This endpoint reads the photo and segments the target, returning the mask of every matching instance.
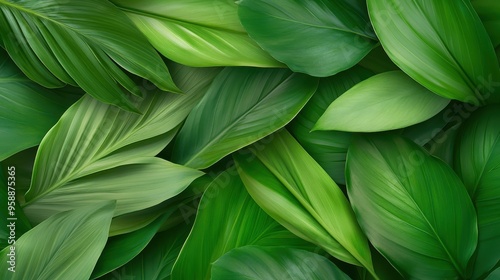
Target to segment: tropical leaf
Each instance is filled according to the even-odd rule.
[[[479,234],[479,238],[474,267],[474,278],[484,274],[494,267],[500,260],[500,253],[497,249],[500,245],[500,187],[498,183],[500,179],[500,129],[497,124],[500,120],[499,106],[489,106],[476,112],[465,123],[460,130],[455,151],[455,169],[464,182],[475,205],[477,213]]]
[[[202,169],[210,166],[229,154],[262,138],[281,128],[297,115],[316,90],[318,83],[317,79],[301,74],[292,73],[290,70],[273,69],[225,68],[216,78],[201,102],[189,115],[176,140],[172,157],[173,161],[194,168]]]
[[[237,4],[230,0],[214,0],[210,1],[198,0],[147,0],[143,1],[125,0],[111,0],[115,5],[124,11],[157,50],[167,57],[179,63],[190,66],[204,67],[209,66],[245,66],[268,67],[278,67],[282,65],[265,52],[249,37],[239,21],[237,13]]]
[[[364,267],[374,274],[368,242],[358,224],[348,201],[342,191],[328,175],[307,153],[286,130],[282,130],[257,143],[249,149],[254,153],[246,156],[235,154],[236,163],[242,180],[253,199],[273,218],[298,236],[319,246],[333,256],[345,262]]]
[[[118,269],[99,278],[101,280],[114,280],[118,279],[123,280],[166,280],[170,279],[172,268],[185,240],[189,233],[189,227],[185,224],[171,230],[158,233],[143,251],[131,261]]]
[[[497,268],[497,269],[490,273],[487,278],[484,279],[488,280],[495,280],[500,278],[500,268]]]
[[[344,280],[351,279],[325,257],[303,250],[287,248],[269,248],[257,246],[247,246],[231,250],[216,261],[212,267],[212,280],[233,279],[266,279],[285,280],[289,279],[304,280],[323,280],[327,279]]]
[[[318,89],[310,100],[288,127],[289,130],[303,147],[321,166],[334,180],[336,183],[345,184],[345,158],[351,137],[351,133],[335,131],[311,131],[314,125],[331,103],[347,90],[371,75],[370,71],[366,70],[361,67],[354,67],[353,69],[343,72],[331,77],[321,79]]]
[[[390,0],[368,0],[368,9],[374,29],[389,57],[406,73],[415,80],[433,92],[444,97],[475,104],[484,103],[485,99],[492,101],[500,101],[500,96],[485,85],[486,80],[500,81],[499,65],[495,57],[494,50],[489,37],[481,21],[469,1],[454,0],[448,1],[435,1],[413,0],[408,1]]]
[[[335,130],[355,132],[369,132],[384,131],[402,128],[422,122],[432,117],[446,107],[450,100],[441,97],[431,92],[400,71],[393,71],[376,75],[357,84],[334,101],[326,110],[314,126],[313,130]]]
[[[265,213],[252,199],[246,191],[234,168],[220,174],[210,185],[202,197],[194,225],[172,269],[172,279],[209,279],[212,263],[232,249],[248,245],[256,245],[269,247],[284,246],[295,248],[308,248],[312,247],[281,226]]]
[[[171,78],[168,70],[160,57],[124,13],[107,1],[96,0],[82,1],[50,0],[28,1],[0,0],[0,37],[6,50],[25,75],[34,81],[48,88],[60,87],[65,84],[78,85],[95,98],[109,104],[114,104],[130,111],[137,109],[121,88],[122,87],[137,95],[142,93],[120,67],[134,74],[149,80],[162,89],[179,92]]]
[[[475,10],[478,14],[484,25],[489,35],[494,46],[496,47],[500,46],[500,2],[495,0],[473,0],[471,2]]]
[[[28,148],[38,145],[45,134],[53,126],[68,107],[79,99],[79,95],[72,93],[76,90],[69,88],[65,88],[64,90],[52,91],[46,89],[28,79],[16,66],[3,50],[0,48],[0,120],[0,132],[2,136],[2,140],[0,143],[0,162],[14,154]]]
[[[1,251],[1,270],[0,274],[2,279],[37,279],[42,280],[63,279],[88,280],[106,242],[115,202],[105,201],[94,205],[56,214],[32,229],[19,238],[15,245],[15,258],[14,265],[15,273],[10,270],[9,260],[10,246]]]
[[[352,1],[344,0],[335,1],[313,0],[308,1],[286,0],[273,1],[255,0],[241,0],[239,6],[238,13],[242,24],[251,37],[265,50],[278,60],[284,63],[294,71],[320,77],[330,76],[347,69],[355,65],[376,46],[377,40],[369,21],[365,1],[361,0]]]
[[[422,148],[414,143],[401,137],[387,134],[360,137],[353,141],[348,151],[346,167],[347,188],[350,200],[360,224],[373,246],[385,256],[406,278],[417,279],[446,279],[467,278],[466,266],[476,247],[477,241],[477,226],[474,208],[463,184],[450,167],[441,161],[431,156]]]

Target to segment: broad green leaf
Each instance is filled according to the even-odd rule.
[[[462,182],[449,166],[428,154],[423,148],[404,138],[387,134],[380,134],[360,137],[353,141],[348,151],[346,167],[347,188],[350,200],[360,224],[372,245],[394,265],[405,278],[418,279],[454,279],[467,277],[466,266],[476,247],[477,239],[477,229],[476,216],[473,205]]]
[[[64,90],[52,91],[38,85],[27,78],[10,59],[4,51],[0,49],[0,120],[0,133],[2,137],[0,144],[0,162],[14,154],[28,148],[38,145],[43,137],[47,132],[57,121],[63,113],[72,103],[76,102],[79,96],[72,93],[73,89],[65,88]]]
[[[173,161],[194,168],[202,169],[210,166],[229,154],[262,138],[281,128],[294,118],[314,93],[317,87],[318,79],[280,69],[225,68],[215,79],[204,98],[193,110],[188,117],[176,140],[172,157]]]
[[[356,265],[363,266],[374,274],[368,242],[357,222],[353,211],[347,199],[341,190],[322,168],[307,153],[285,129],[274,134],[250,147],[253,154],[245,156],[238,154],[234,155],[240,176],[252,198],[273,218],[298,236],[319,246],[333,256],[345,262]]]
[[[496,47],[500,46],[500,2],[496,0],[473,0],[471,2],[475,10],[478,14],[482,21],[489,35],[494,46]]]
[[[56,0],[39,0],[35,1],[25,0],[0,0],[0,37],[6,50],[25,75],[34,81],[48,88],[59,87],[65,84],[78,85],[95,98],[109,104],[113,104],[128,110],[136,110],[135,104],[129,99],[121,87],[137,95],[142,93],[121,68],[141,77],[146,78],[162,89],[179,92],[170,75],[168,69],[154,49],[126,16],[108,1],[94,0],[78,1]]]
[[[474,113],[464,124],[460,130],[455,151],[455,169],[464,182],[475,205],[478,219],[479,238],[474,267],[474,276],[479,276],[490,270],[500,259],[500,253],[498,249],[500,245],[500,187],[498,183],[500,179],[500,129],[498,125],[500,118],[499,106],[489,106]]]
[[[424,121],[432,117],[446,107],[450,100],[439,96],[431,92],[400,71],[393,71],[376,75],[357,84],[332,102],[314,126],[313,130],[335,130],[355,132],[371,132],[391,130],[407,127]]]
[[[143,251],[131,261],[118,269],[99,278],[101,280],[118,280],[166,280],[170,279],[172,268],[177,257],[188,235],[190,228],[184,224],[178,227],[157,234]]]
[[[147,226],[136,231],[126,234],[109,238],[96,264],[92,273],[91,279],[95,279],[120,267],[130,261],[140,253],[149,243],[165,221],[170,216],[172,211],[170,211],[160,216]]]
[[[232,249],[248,245],[256,245],[269,247],[284,246],[295,248],[310,248],[309,244],[301,240],[280,225],[265,213],[252,199],[245,189],[234,168],[220,174],[210,185],[202,197],[194,225],[174,265],[172,272],[172,279],[209,279],[212,263]]]
[[[367,0],[368,9],[373,26],[382,45],[391,59],[406,73],[415,80],[433,92],[444,97],[474,104],[484,103],[485,98],[491,101],[499,101],[500,97],[483,84],[486,80],[500,81],[499,65],[495,57],[494,50],[489,37],[480,19],[469,1],[458,0],[440,1],[412,0],[405,1],[395,0]]]
[[[251,280],[267,279],[284,280],[292,279],[297,280],[323,280],[327,279],[344,280],[351,279],[325,257],[307,251],[289,248],[268,248],[256,246],[245,246],[245,247],[234,249],[224,255],[213,264],[212,271],[212,280],[240,279]]]
[[[271,57],[268,53],[263,50],[249,37],[239,21],[237,13],[237,4],[231,0],[214,0],[210,1],[200,0],[145,0],[141,1],[129,0],[111,0],[114,4],[124,11],[157,50],[170,59],[185,65],[201,67],[212,66],[245,66],[268,67],[278,67],[283,65]]]
[[[114,207],[114,202],[106,201],[94,205],[56,214],[32,229],[19,238],[15,245],[15,272],[9,271],[10,251],[10,246],[0,252],[1,267],[0,278],[16,280],[33,279],[42,280],[65,279],[85,280],[89,278],[96,263],[105,245]]]
[[[10,228],[6,226],[0,227],[0,248],[2,249],[7,246],[12,244],[23,234],[32,228],[30,223],[24,213],[16,197],[18,194],[17,185],[20,183],[17,181],[18,175],[16,166],[0,164],[2,171],[7,171],[7,175],[5,177],[1,171],[0,174],[0,202],[3,207],[0,212],[0,218],[7,226],[11,221],[15,221],[16,226],[14,231]]]
[[[242,0],[239,4],[238,13],[242,24],[251,37],[265,50],[278,60],[284,63],[294,71],[320,77],[330,76],[347,69],[355,65],[376,46],[377,39],[371,27],[366,9],[366,3],[362,0],[349,1],[345,0],[330,1],[320,0],[301,1],[295,0],[279,0],[275,1],[253,0]]]
[[[345,184],[345,158],[351,137],[351,133],[335,131],[311,131],[314,125],[331,103],[347,90],[371,75],[370,71],[364,69],[360,67],[356,67],[351,70],[348,70],[331,77],[321,79],[318,89],[310,100],[288,127],[289,130],[303,147],[321,166],[334,180],[336,183]]]

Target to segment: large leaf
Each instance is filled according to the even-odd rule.
[[[360,67],[356,67],[351,70],[343,72],[331,77],[321,79],[318,89],[310,100],[293,121],[289,124],[289,130],[303,147],[321,166],[334,180],[336,183],[345,184],[344,168],[345,164],[345,158],[351,137],[351,133],[335,131],[311,131],[314,125],[331,103],[347,90],[371,75],[370,71],[368,71]]]
[[[213,264],[212,271],[212,280],[236,279],[255,280],[263,279],[286,280],[290,279],[299,280],[324,280],[328,279],[343,280],[351,279],[325,257],[303,250],[287,248],[268,248],[256,246],[245,246],[245,247],[234,249],[224,255]]]
[[[57,214],[53,216],[29,231],[19,238],[15,245],[15,272],[9,271],[10,247],[5,248],[1,253],[0,275],[2,279],[35,279],[42,280],[65,279],[85,280],[89,278],[101,252],[105,245],[114,207],[114,202],[106,201],[94,205]]]
[[[353,141],[348,152],[346,170],[346,175],[348,194],[359,222],[374,247],[382,253],[406,278],[417,279],[446,279],[467,278],[466,270],[467,264],[475,249],[477,241],[477,230],[476,217],[473,205],[462,182],[449,166],[428,154],[424,149],[412,142],[401,137],[387,134],[360,137]]]
[[[489,35],[494,46],[496,47],[500,46],[500,1],[494,0],[472,0],[471,3],[481,19]]]
[[[321,0],[300,1],[294,0],[267,1],[261,0],[244,0],[240,2],[238,12],[241,22],[251,37],[264,49],[270,53],[273,57],[289,66],[294,71],[322,77],[330,76],[354,66],[376,45],[376,38],[369,21],[365,1],[361,0],[350,1],[346,0],[329,1]]]
[[[406,1],[394,0],[368,0],[368,9],[375,31],[388,55],[401,69],[418,82],[433,92],[444,97],[476,104],[483,103],[486,98],[496,101],[500,100],[500,96],[484,85],[485,80],[500,81],[499,65],[496,59],[493,47],[484,26],[469,1],[458,0],[440,1],[410,0]]]
[[[210,279],[211,264],[231,249],[249,245],[256,245],[269,247],[280,246],[303,248],[310,246],[281,226],[264,212],[250,197],[238,176],[236,169],[232,168],[220,174],[210,185],[202,197],[196,219],[193,227],[172,270],[172,279]]]
[[[363,266],[374,274],[371,259],[370,251],[367,240],[357,223],[354,213],[347,199],[341,190],[328,175],[307,153],[286,130],[282,130],[257,143],[249,149],[254,153],[246,156],[235,154],[235,158],[241,178],[251,196],[269,215],[298,236],[321,247],[334,257],[351,264]]]
[[[38,145],[43,137],[47,132],[57,121],[63,113],[72,103],[76,102],[79,96],[72,93],[73,89],[67,88],[65,90],[51,91],[46,89],[33,82],[26,77],[22,73],[10,59],[4,51],[0,49],[0,120],[0,133],[2,137],[0,144],[0,161],[16,153],[33,146]]]
[[[172,80],[167,68],[160,57],[124,13],[107,1],[95,0],[82,1],[48,0],[28,1],[0,0],[0,37],[6,50],[20,68],[29,78],[46,87],[59,87],[65,84],[78,85],[94,97],[106,103],[113,104],[129,110],[137,109],[120,86],[135,94],[140,95],[140,90],[120,68],[121,67],[134,74],[146,78],[164,90],[179,91]]]
[[[195,168],[206,168],[218,161],[225,156],[266,136],[282,127],[295,117],[313,94],[317,87],[318,80],[302,74],[293,73],[289,70],[273,69],[225,68],[216,78],[205,96],[198,106],[191,112],[179,134],[175,144],[173,155],[173,161]]]
[[[479,238],[474,269],[474,276],[479,276],[490,270],[500,259],[500,253],[498,249],[500,245],[500,187],[499,183],[500,177],[500,129],[497,125],[500,121],[499,106],[489,106],[474,113],[471,118],[466,121],[460,130],[455,151],[455,168],[465,184],[474,203],[477,211],[479,234]]]
[[[407,127],[424,121],[432,117],[442,110],[450,101],[431,92],[400,71],[392,71],[376,75],[361,82],[350,89],[332,103],[314,126],[314,130],[335,130],[355,132],[371,132],[391,130]]]
[[[245,66],[274,67],[282,65],[259,47],[246,33],[238,19],[237,12],[237,4],[230,0],[214,0],[210,1],[200,0],[147,0],[143,1],[127,0],[112,0],[112,2],[125,12],[136,25],[146,36],[153,46],[165,56],[179,63],[191,66]]]

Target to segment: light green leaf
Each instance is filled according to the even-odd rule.
[[[473,0],[471,2],[475,10],[478,14],[484,25],[490,37],[494,47],[500,46],[500,2],[496,0]]]
[[[327,279],[344,280],[351,279],[325,257],[307,251],[289,248],[269,248],[257,246],[245,246],[245,247],[234,249],[224,255],[213,264],[212,271],[212,280],[218,280],[235,279],[256,280],[263,279],[286,280],[290,279],[299,280],[323,280]]]
[[[433,92],[444,97],[475,104],[484,103],[485,98],[491,101],[500,101],[500,95],[496,94],[485,84],[487,80],[500,81],[499,65],[495,57],[493,47],[486,31],[470,2],[461,0],[439,1],[410,0],[406,1],[394,0],[367,0],[368,9],[374,29],[389,57],[406,73],[415,80]]]
[[[337,98],[326,110],[314,126],[313,130],[335,130],[355,132],[371,132],[391,130],[402,128],[422,122],[434,116],[448,104],[450,100],[441,97],[431,92],[400,71],[393,71],[376,75],[359,83]]]
[[[474,267],[474,277],[480,276],[494,267],[500,260],[500,253],[498,249],[500,245],[500,188],[498,183],[500,179],[500,129],[497,125],[500,121],[499,106],[489,106],[474,113],[464,124],[460,130],[455,151],[455,169],[464,182],[475,205],[478,219],[479,238]]]
[[[10,258],[7,254],[11,252],[9,246],[1,251],[0,275],[2,279],[33,279],[42,280],[65,279],[85,280],[89,278],[93,268],[96,263],[107,240],[110,223],[113,215],[114,202],[106,201],[94,205],[56,214],[29,231],[19,238],[15,245],[15,273],[8,270],[10,266],[8,262]]]
[[[429,155],[425,150],[414,143],[401,137],[388,134],[381,134],[360,137],[353,141],[348,151],[346,167],[347,188],[350,200],[360,224],[373,246],[383,255],[407,278],[416,279],[446,279],[467,278],[466,266],[476,247],[477,241],[477,223],[474,208],[463,184],[451,168],[440,160]]]
[[[270,217],[254,202],[245,189],[234,168],[222,173],[212,182],[202,197],[196,219],[190,234],[183,247],[172,271],[172,279],[210,279],[211,264],[231,249],[249,245],[256,245],[269,247],[284,246],[295,248],[310,248],[309,244],[298,238],[280,225]]]
[[[302,74],[293,73],[289,70],[273,69],[233,68],[225,68],[216,78],[205,96],[196,108],[189,115],[176,140],[172,157],[173,161],[194,168],[202,169],[210,166],[229,154],[262,138],[281,128],[294,118],[313,94],[317,87],[318,80]]]
[[[28,1],[0,0],[0,37],[6,50],[23,72],[32,80],[46,87],[60,87],[65,84],[78,85],[95,98],[109,104],[113,104],[128,110],[136,110],[135,104],[130,100],[120,86],[137,95],[141,94],[140,90],[125,73],[121,68],[141,77],[146,78],[162,89],[179,92],[171,77],[167,68],[160,57],[124,13],[107,1],[95,0],[82,1],[50,0]]]
[[[253,153],[246,156],[239,154],[234,155],[240,176],[252,198],[273,218],[298,236],[321,247],[333,256],[345,262],[365,267],[374,275],[369,246],[366,238],[358,225],[354,214],[347,199],[341,190],[322,168],[307,153],[285,129],[274,134],[250,147]]]
[[[0,144],[0,162],[14,154],[28,148],[38,145],[43,137],[47,132],[57,121],[66,109],[79,98],[74,89],[66,88],[64,90],[52,91],[38,85],[25,77],[4,51],[0,48],[0,120],[0,133],[2,137]]]
[[[346,0],[329,1],[321,0],[300,1],[294,0],[265,1],[261,0],[244,0],[240,2],[238,12],[241,22],[250,36],[265,50],[278,60],[284,63],[294,71],[320,77],[330,76],[347,69],[355,65],[376,46],[377,40],[369,21],[365,1],[361,0],[350,1]]]
[[[361,67],[356,67],[331,77],[321,79],[318,89],[310,100],[288,127],[289,130],[303,147],[321,166],[334,180],[336,183],[345,184],[345,158],[351,137],[351,133],[336,131],[311,131],[314,125],[331,103],[347,90],[371,75],[370,71],[366,70]]]
[[[245,66],[268,67],[276,67],[283,66],[263,50],[247,35],[240,22],[237,15],[237,4],[231,0],[214,0],[210,1],[200,0],[145,0],[141,1],[129,0],[111,0],[114,4],[124,11],[157,50],[170,59],[185,65],[201,67],[212,66]]]

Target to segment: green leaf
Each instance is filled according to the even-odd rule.
[[[471,2],[475,10],[478,14],[484,25],[490,37],[494,47],[500,46],[500,2],[496,0],[473,0]]]
[[[142,93],[120,67],[134,74],[149,80],[162,89],[179,92],[171,77],[167,68],[160,57],[124,13],[107,1],[96,0],[82,1],[50,0],[28,1],[0,0],[0,38],[9,54],[22,71],[32,80],[46,87],[60,87],[65,84],[77,85],[97,99],[109,104],[113,104],[128,110],[137,110],[121,87],[137,95]]]
[[[441,97],[431,92],[400,71],[393,71],[376,75],[357,84],[334,101],[316,123],[313,130],[335,130],[355,132],[371,132],[391,130],[407,127],[424,121],[434,116],[448,104],[450,100]]]
[[[248,245],[256,245],[269,247],[284,246],[295,248],[310,248],[308,244],[298,238],[280,225],[270,217],[254,202],[245,189],[234,168],[222,173],[212,182],[202,197],[196,219],[190,234],[183,247],[172,271],[172,279],[209,279],[211,266],[214,261],[232,249]]]
[[[212,271],[212,280],[235,279],[243,279],[247,280],[254,279],[266,279],[285,280],[290,279],[301,280],[323,280],[327,279],[344,280],[351,279],[325,257],[307,251],[289,248],[269,248],[257,246],[245,246],[245,247],[234,249],[224,255],[213,264]]]
[[[500,129],[497,125],[500,121],[499,106],[489,106],[475,112],[464,124],[460,130],[455,151],[455,169],[464,182],[475,205],[478,219],[479,238],[474,267],[474,277],[480,276],[495,266],[500,260],[500,253],[497,249],[500,245],[500,188],[498,184],[500,177]]]
[[[487,280],[495,280],[500,278],[500,268],[497,268],[497,269],[490,273],[486,279]]]
[[[302,74],[293,73],[288,70],[275,69],[225,68],[216,78],[205,96],[195,109],[189,115],[176,140],[172,157],[173,161],[194,168],[202,169],[210,166],[229,154],[262,138],[281,128],[294,118],[312,96],[317,87],[318,80]]]
[[[393,63],[384,50],[380,44],[378,46],[371,50],[369,54],[362,59],[358,64],[363,67],[375,73],[380,73],[398,70],[400,69]]]
[[[407,278],[416,279],[446,279],[467,278],[467,264],[475,249],[477,241],[477,226],[474,208],[463,184],[450,167],[441,161],[429,155],[425,150],[414,143],[401,137],[387,134],[360,137],[352,142],[347,155],[346,172],[347,188],[350,200],[360,224],[373,246],[383,255]]]
[[[201,67],[212,66],[245,66],[268,67],[276,67],[283,66],[263,50],[249,37],[239,21],[237,13],[237,4],[230,0],[214,0],[210,1],[198,0],[146,0],[142,1],[128,0],[111,0],[114,4],[124,11],[155,48],[168,58],[185,65]]]
[[[78,99],[79,95],[71,93],[76,90],[65,88],[64,90],[52,91],[38,85],[27,78],[22,73],[10,59],[4,51],[0,48],[0,120],[0,132],[2,136],[2,140],[0,143],[0,162],[14,154],[28,148],[38,145],[47,132],[57,121],[66,109]]]
[[[7,254],[11,253],[9,246],[0,252],[1,279],[37,279],[41,280],[66,279],[84,280],[89,279],[93,268],[107,240],[110,222],[113,215],[114,202],[106,201],[94,205],[56,214],[32,229],[19,238],[15,245],[15,272],[11,272],[9,262],[11,258]]]
[[[315,0],[306,1],[286,0],[273,1],[255,0],[242,0],[239,5],[238,13],[242,24],[251,37],[265,50],[278,60],[284,63],[294,71],[320,77],[330,76],[347,69],[355,65],[376,46],[376,38],[369,21],[365,1],[361,0],[352,1],[344,0],[333,1]]]
[[[331,77],[321,79],[318,89],[307,104],[288,126],[288,129],[303,147],[321,166],[334,180],[336,183],[345,184],[345,158],[351,137],[351,133],[335,131],[311,131],[314,125],[331,103],[347,90],[361,81],[371,76],[371,72],[360,67],[354,67],[353,69],[343,72]]]
[[[95,279],[120,267],[130,261],[140,253],[149,243],[165,221],[167,220],[173,211],[166,212],[168,213],[163,214],[148,225],[136,231],[130,233],[109,238],[95,266],[90,279]]]
[[[143,251],[130,262],[116,270],[98,279],[102,280],[118,280],[165,280],[170,279],[172,268],[177,257],[188,235],[190,228],[184,224],[182,226],[166,231],[157,234]]]
[[[328,175],[307,153],[286,130],[282,130],[255,144],[249,149],[254,153],[246,156],[239,154],[234,155],[240,176],[252,198],[273,218],[298,236],[319,246],[333,256],[345,262],[356,265],[363,266],[373,273],[370,251],[367,240],[360,228],[348,201],[342,191]]]
[[[410,0],[406,1],[394,0],[367,0],[368,9],[374,29],[389,57],[406,73],[415,80],[433,92],[444,97],[474,104],[482,104],[487,97],[492,101],[500,100],[489,87],[485,87],[484,82],[489,80],[500,81],[499,65],[495,57],[493,47],[486,31],[470,2],[461,0],[439,1]]]

